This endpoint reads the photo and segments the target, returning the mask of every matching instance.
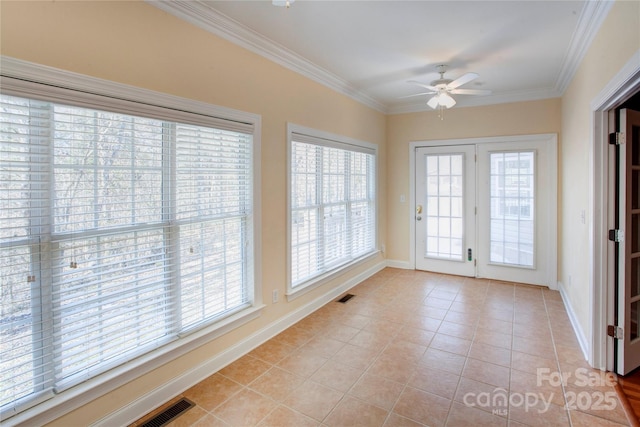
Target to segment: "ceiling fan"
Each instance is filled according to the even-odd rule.
[[[443,78],[447,69],[447,65],[438,65],[437,68],[440,78],[433,81],[428,85],[417,81],[408,81],[408,83],[414,84],[429,90],[430,91],[401,97],[405,98],[424,95],[434,95],[427,103],[432,109],[441,108],[452,108],[456,103],[455,99],[450,95],[486,95],[491,94],[491,90],[467,89],[459,89],[459,87],[479,77],[478,73],[467,73],[454,80]]]

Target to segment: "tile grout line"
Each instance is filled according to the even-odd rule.
[[[463,376],[462,375],[469,359],[469,355],[473,341],[473,337],[474,337],[477,331],[477,322],[475,322],[474,330],[471,339],[471,343],[464,356],[465,358],[465,362],[462,368],[462,370],[458,376],[458,380],[452,397],[450,400],[446,415],[444,421],[444,426],[446,426],[451,415],[452,408],[455,401],[455,396],[458,388]],[[447,310],[447,316],[451,310],[451,306],[455,300],[455,297],[451,304]],[[438,331],[442,327],[442,323],[446,317],[446,314],[438,328]],[[459,288],[456,294],[456,298],[459,294]]]
[[[368,373],[371,368],[384,352],[384,348],[383,350],[379,351],[373,361],[369,363],[369,364],[365,369],[362,374],[359,378],[350,389],[350,391],[364,375]],[[388,411],[384,421],[382,425],[386,424],[386,423],[391,415],[396,404],[402,394],[408,383],[408,382],[404,384],[403,389],[399,394],[394,403]],[[390,344],[386,344],[385,349]],[[382,377],[388,380],[388,378]],[[388,282],[388,278],[386,282],[384,283]],[[373,373],[369,375],[374,375]],[[365,403],[372,404],[367,402]],[[374,406],[376,405],[371,405]]]
[[[551,321],[549,314],[548,305],[543,291],[542,297],[544,305],[547,322],[550,332],[552,341],[556,364],[559,373],[562,377],[562,369],[560,365],[560,359],[559,354],[557,349],[556,340]],[[565,381],[563,380],[560,385],[562,390],[563,396],[562,396],[565,403],[563,408],[568,419],[569,425],[570,427],[573,426],[573,420],[571,416],[570,412],[567,407],[567,399]]]
[[[446,426],[449,421],[449,418],[452,414],[452,408],[455,401],[455,397],[463,377],[463,373],[466,366],[468,362],[470,352],[472,347],[478,330],[479,324],[479,320],[476,320],[473,333],[471,339],[471,343],[465,357],[465,362],[458,378],[457,384],[452,397],[444,424]],[[486,299],[486,294],[488,291],[488,286],[487,284],[483,297],[482,305],[484,306]]]
[[[311,378],[314,374],[327,365],[331,361],[342,364],[352,369],[357,369],[353,366],[347,365],[334,358],[337,353],[333,354],[329,357],[316,369],[309,376],[304,376],[303,381],[309,381],[313,383],[341,393],[341,397],[337,402],[324,417],[321,422],[284,404],[284,402],[288,397],[281,400],[277,400],[257,390],[252,389],[250,385],[275,368],[283,369],[286,372],[299,377],[299,375],[282,368],[276,365],[292,354],[299,351],[306,345],[313,340],[321,336],[326,336],[328,333],[325,327],[327,320],[320,317],[316,318],[318,326],[317,329],[315,321],[310,321],[309,327],[313,328],[313,335],[299,344],[287,355],[275,363],[265,360],[259,357],[253,356],[256,359],[269,364],[269,368],[246,385],[239,383],[242,387],[223,401],[210,411],[205,410],[201,407],[205,413],[210,415],[219,420],[226,422],[215,415],[214,411],[231,400],[239,393],[245,390],[253,391],[261,396],[270,400],[275,404],[273,408],[264,415],[256,424],[262,422],[270,416],[281,406],[302,415],[319,423],[319,425],[326,426],[327,421],[336,411],[341,404],[346,401],[347,397],[351,398],[363,403],[386,411],[386,415],[384,419],[384,423],[388,423],[392,416],[406,416],[395,413],[394,410],[398,404],[402,396],[410,386],[412,380],[416,378],[420,366],[420,362],[429,349],[438,350],[431,346],[435,337],[440,334],[460,339],[468,340],[466,338],[461,338],[456,335],[450,335],[451,331],[448,333],[441,329],[444,321],[465,327],[471,326],[456,321],[446,320],[449,313],[464,314],[464,311],[451,310],[455,302],[459,302],[463,304],[464,299],[456,299],[463,296],[463,290],[469,285],[464,278],[463,283],[453,282],[455,286],[455,294],[444,314],[444,318],[436,319],[439,322],[435,331],[415,326],[409,326],[405,317],[402,321],[397,320],[399,317],[392,318],[399,313],[390,313],[391,316],[382,318],[386,324],[396,324],[400,325],[392,331],[391,335],[384,345],[377,350],[375,355],[364,369],[363,368],[357,377],[344,392],[333,387],[320,383]],[[394,401],[389,404],[389,409],[385,409],[359,397],[360,396],[350,394],[354,388],[367,374],[376,376],[388,381],[397,382],[385,376],[370,374],[372,366],[381,359],[385,351],[389,349],[392,344],[399,340],[403,340],[413,344],[420,345],[424,347],[422,354],[415,362],[410,374],[407,380],[403,382],[402,387]],[[371,325],[376,318],[374,315],[377,308],[383,307],[388,310],[392,301],[383,303],[385,296],[393,292],[394,287],[399,283],[407,279],[411,280],[413,275],[400,276],[398,273],[385,276],[384,281],[376,282],[376,285],[372,287],[373,291],[366,294],[368,300],[368,304],[361,306],[358,314],[368,318],[367,323],[361,327],[356,328],[358,332],[367,331],[366,327]],[[492,281],[488,281],[483,284],[484,290],[482,294],[482,303],[473,307],[481,307],[481,311],[473,322],[473,332],[469,339],[470,343],[464,354],[464,363],[460,372],[451,398],[443,421],[445,425],[449,422],[453,413],[453,407],[456,402],[455,397],[462,381],[464,371],[470,359],[483,361],[471,356],[471,351],[474,345],[481,342],[476,340],[480,329],[480,320],[486,311],[487,303],[491,301],[489,297]],[[509,356],[509,391],[511,391],[512,374],[513,372],[514,348],[516,309],[515,305],[517,300],[516,295],[517,285],[509,282],[509,286],[512,288],[511,299],[511,326]],[[433,276],[437,279],[434,286],[428,289],[428,292],[423,294],[425,287],[421,291],[422,303],[418,305],[409,304],[410,299],[399,300],[399,304],[403,302],[410,306],[413,314],[419,316],[418,312],[421,307],[426,307],[423,301],[430,297],[444,299],[442,294],[435,295],[434,291],[442,290],[449,284],[441,275]],[[401,336],[401,332],[407,328],[413,328],[434,334],[425,345],[406,339]],[[558,351],[556,344],[556,338],[551,325],[551,320],[546,295],[542,293],[542,300],[544,304],[544,313],[546,320],[551,332],[551,336],[555,358],[555,365],[559,367]],[[511,418],[510,411],[506,418],[500,417],[508,423],[512,421],[517,421]],[[439,397],[444,397],[439,394],[417,388],[420,390]],[[340,340],[343,349],[351,341]],[[492,343],[482,343],[493,347],[504,349],[502,346],[496,346]],[[568,425],[572,425],[571,417],[567,411]],[[342,315],[345,311],[337,310],[333,315],[337,314]],[[222,374],[219,374],[223,377],[236,383],[236,381]],[[291,396],[297,387],[290,391],[287,396]],[[450,354],[451,350],[439,350]],[[360,314],[362,310],[366,310],[366,315]],[[413,421],[420,422],[411,418],[406,418]],[[426,281],[421,283],[427,286]],[[566,392],[563,385],[563,394]],[[483,412],[491,414],[488,410]],[[357,345],[355,347],[366,348]],[[377,331],[371,330],[372,333]],[[436,304],[433,308],[437,308]],[[484,328],[490,331],[491,329]]]
[[[330,389],[338,392],[342,394],[342,396],[339,400],[324,417],[319,423],[324,426],[327,419],[335,412],[338,407],[344,400],[347,396],[358,400],[372,406],[378,407],[370,403],[363,401],[357,397],[349,395],[349,393],[353,388],[362,378],[368,372],[371,367],[379,358],[383,353],[385,349],[389,346],[390,341],[380,350],[379,350],[375,357],[363,371],[350,387],[344,392],[327,385],[319,383],[312,379],[313,374],[310,375],[306,380],[310,381],[316,384]],[[373,332],[366,329],[366,327],[372,323],[371,319],[361,328],[359,328],[360,332],[365,331],[369,332]],[[323,365],[314,371],[314,374],[331,360],[333,360],[332,358],[328,358]],[[394,337],[398,335],[396,330]],[[387,320],[385,321],[389,323],[394,323]],[[355,368],[345,365],[353,369]]]
[[[513,355],[514,334],[515,314],[515,286],[513,286],[513,298],[512,302],[513,312],[511,320],[511,344],[510,359],[512,359]],[[507,417],[507,426],[513,421],[518,421],[512,420],[511,413],[511,394],[512,386],[511,388],[512,372],[512,367],[510,363],[509,372],[509,384],[508,391],[507,395],[509,396],[508,404]]]
[[[402,389],[395,400],[393,404],[388,412],[387,416],[384,421],[383,426],[387,423],[392,414],[394,414],[394,410],[400,399],[408,387],[409,387],[409,383],[415,374],[415,371],[406,383],[404,383]],[[425,425],[418,421],[400,414],[395,414],[397,415],[415,422],[421,425]],[[423,302],[432,292],[436,288],[432,288],[422,300]],[[425,353],[429,349],[433,338],[433,336],[429,344],[425,350]],[[434,337],[437,332],[438,331],[434,331]],[[440,328],[441,322],[438,328]],[[439,321],[442,322],[442,320]]]

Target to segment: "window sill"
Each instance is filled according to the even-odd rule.
[[[382,252],[379,250],[374,250],[374,251],[345,264],[339,267],[314,278],[308,281],[298,285],[294,289],[289,285],[286,295],[287,297],[287,301],[292,301],[301,296],[325,284],[339,276],[345,273],[353,267],[372,259]]]

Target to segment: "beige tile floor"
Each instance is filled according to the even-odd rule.
[[[630,425],[608,377],[588,367],[580,350],[559,293],[546,289],[515,284],[387,268],[349,291],[356,296],[345,304],[332,302],[181,395],[198,404],[169,425],[175,426],[578,426],[614,426]]]

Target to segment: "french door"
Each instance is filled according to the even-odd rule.
[[[416,269],[467,276],[475,276],[474,256],[475,246],[475,146],[471,145],[427,147],[417,149],[416,164],[416,242],[417,248]]]
[[[442,145],[415,147],[415,269],[472,277],[480,277],[556,287],[556,214],[556,191],[557,173],[555,134],[541,136],[462,140]]]
[[[616,342],[616,372],[625,375],[640,365],[640,332],[639,328],[640,320],[640,112],[626,109],[621,109],[619,119],[619,128],[621,133],[625,135],[626,143],[619,145],[619,155],[618,170],[619,182],[618,213],[619,217],[618,227],[622,232],[622,238],[614,239],[619,241],[618,245],[617,322],[623,332]]]

